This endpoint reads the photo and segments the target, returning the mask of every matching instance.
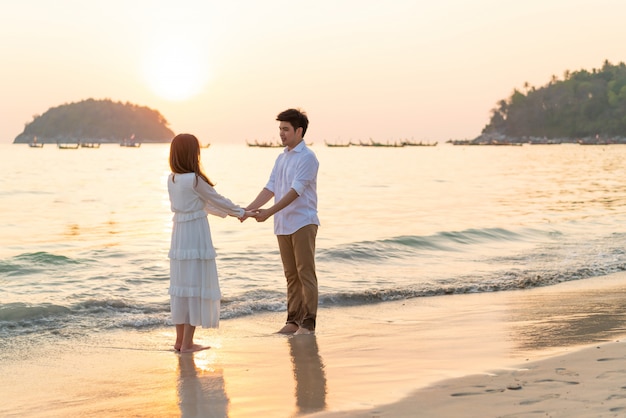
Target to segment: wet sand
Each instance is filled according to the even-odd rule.
[[[626,342],[614,342],[599,345],[512,369],[504,369],[441,382],[419,391],[396,403],[381,406],[365,411],[353,411],[323,415],[327,417],[516,417],[626,417]]]
[[[213,346],[210,350],[189,354],[176,354],[172,349],[174,327],[147,331],[115,331],[86,337],[78,343],[57,343],[15,355],[0,362],[0,416],[39,417],[61,416],[158,417],[288,417],[306,415],[329,417],[432,417],[453,416],[578,417],[621,416],[626,414],[626,344],[620,341],[626,334],[626,272],[544,288],[496,293],[421,298],[355,307],[320,307],[317,335],[286,337],[272,333],[282,325],[283,314],[271,313],[223,321],[218,332],[198,329],[196,342]]]

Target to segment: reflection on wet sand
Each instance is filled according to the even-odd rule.
[[[290,349],[290,353],[292,358],[293,370],[296,386],[295,391],[298,413],[304,414],[326,409],[326,379],[323,362],[320,356],[318,347],[315,335],[299,335],[288,338]]]
[[[196,367],[196,361],[192,353],[178,354],[179,366],[179,377],[178,386],[179,405],[181,412],[181,417],[213,417],[217,418],[228,417],[229,400],[226,394],[222,369],[212,369],[209,364],[201,367]]]
[[[590,289],[583,291],[585,296],[581,298],[581,291],[550,293],[520,298],[518,303],[509,308],[514,332],[516,345],[523,350],[542,349],[552,347],[586,344],[601,341],[609,341],[622,335],[626,326],[626,288],[611,288],[605,289]]]

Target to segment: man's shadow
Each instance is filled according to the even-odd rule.
[[[179,366],[178,364],[179,378],[177,388],[181,413],[181,417],[208,417],[223,418],[228,417],[229,400],[225,391],[225,384],[223,376],[223,371],[220,369],[206,369],[198,368],[194,358],[194,354],[188,353],[178,355]]]
[[[289,338],[290,353],[292,358],[293,370],[296,386],[295,390],[298,412],[302,414],[323,410],[326,408],[326,379],[323,362],[319,354],[319,351],[315,335],[298,335]]]

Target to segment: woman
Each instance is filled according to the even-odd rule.
[[[171,209],[174,213],[170,252],[170,285],[169,290],[172,320],[176,327],[176,338],[174,349],[182,353],[203,350],[211,347],[194,344],[193,340],[196,327],[215,328],[219,327],[220,302],[221,296],[215,260],[216,254],[213,246],[207,217],[208,213],[223,217],[228,215],[240,218],[254,216],[215,191],[213,184],[202,170],[200,159],[200,145],[197,138],[190,134],[179,134],[171,142],[169,161],[172,173],[168,176],[168,187]]]

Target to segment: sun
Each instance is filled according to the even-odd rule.
[[[164,99],[174,101],[182,101],[190,98],[200,93],[206,85],[210,79],[209,56],[207,49],[194,40],[186,39],[179,37],[169,37],[152,44],[148,49],[144,61],[144,73],[145,81],[153,92]]]

